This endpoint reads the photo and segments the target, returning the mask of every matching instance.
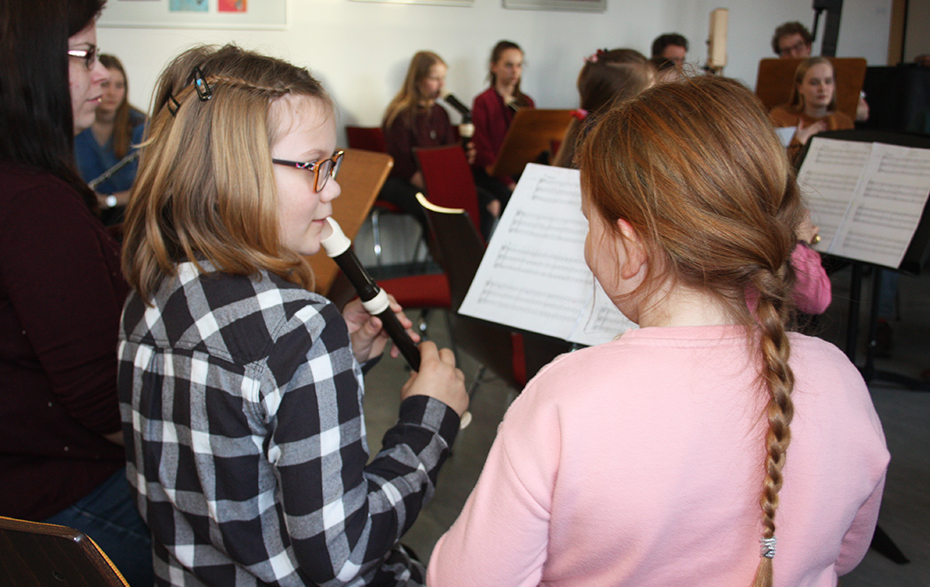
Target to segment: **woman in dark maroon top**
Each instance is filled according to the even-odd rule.
[[[474,140],[476,151],[475,168],[487,171],[495,163],[511,122],[517,111],[522,108],[534,108],[535,104],[531,97],[521,92],[520,85],[524,63],[524,55],[521,48],[515,43],[504,40],[497,43],[492,51],[489,63],[490,87],[473,100],[472,114],[475,131]],[[512,178],[499,178],[511,191],[514,186]]]
[[[382,124],[388,152],[394,159],[393,167],[378,198],[394,204],[417,219],[427,231],[426,216],[415,196],[418,191],[425,192],[425,186],[413,154],[413,147],[435,147],[457,143],[457,134],[445,109],[436,102],[443,90],[447,68],[446,64],[436,53],[421,50],[413,56],[401,89],[388,106]]]
[[[152,584],[151,551],[148,533],[128,493],[116,384],[116,350],[119,316],[128,288],[121,275],[118,248],[96,216],[96,197],[77,174],[72,147],[75,134],[91,124],[107,72],[96,60],[96,20],[104,0],[5,0],[0,6],[0,88],[0,233],[0,479],[0,515],[65,525],[86,532],[114,561],[134,587]]]

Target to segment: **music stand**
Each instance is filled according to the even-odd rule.
[[[552,141],[562,141],[572,118],[571,110],[551,110],[524,108],[516,113],[506,134],[497,158],[494,164],[488,172],[491,177],[499,177],[520,175],[527,163],[536,162],[542,153],[551,149]]]
[[[912,390],[930,391],[930,386],[899,374],[877,370],[874,366],[874,341],[878,320],[878,303],[881,270],[892,270],[916,276],[919,272],[930,242],[930,205],[925,203],[920,220],[899,267],[890,268],[847,257],[838,257],[851,262],[850,296],[847,321],[846,354],[855,365],[858,338],[862,283],[866,266],[873,267],[873,285],[869,315],[869,345],[867,345],[865,365],[858,367],[865,381],[879,380],[902,385]],[[880,131],[841,130],[818,133],[818,137],[859,142],[878,143],[926,149],[930,149],[930,136]],[[877,525],[871,547],[897,564],[907,564],[909,560],[885,532]],[[801,154],[802,164],[810,145],[810,141]]]
[[[755,93],[760,99],[767,110],[789,102],[794,81],[795,70],[804,59],[767,58],[760,60]],[[847,114],[851,120],[855,120],[859,99],[865,78],[867,63],[864,58],[828,58],[833,66],[836,83],[837,110]]]

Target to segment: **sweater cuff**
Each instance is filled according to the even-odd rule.
[[[427,429],[439,435],[451,447],[457,435],[460,424],[460,417],[448,406],[439,400],[423,395],[414,395],[406,399],[401,403],[398,423],[419,426]]]

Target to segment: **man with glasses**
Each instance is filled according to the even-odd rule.
[[[813,37],[809,30],[799,22],[795,21],[785,23],[776,28],[772,40],[772,48],[777,55],[782,58],[810,58],[811,52]]]

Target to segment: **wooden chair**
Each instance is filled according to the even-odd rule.
[[[359,149],[383,153],[387,153],[387,145],[382,127],[346,126],[346,134],[349,147],[353,149]],[[389,202],[376,199],[372,205],[371,214],[372,234],[374,245],[374,255],[380,273],[383,264],[382,259],[381,214],[404,214],[403,210]]]
[[[757,75],[756,94],[767,110],[788,102],[794,85],[794,76],[798,65],[805,59],[791,59],[767,58],[760,61]],[[829,58],[833,66],[836,80],[836,90],[837,110],[846,113],[851,120],[855,120],[861,90],[864,82],[867,64],[864,58]]]
[[[438,206],[421,194],[417,197],[426,210],[449,282],[452,309],[451,324],[456,348],[465,351],[479,362],[480,366],[470,390],[470,395],[477,388],[486,369],[492,371],[519,393],[536,372],[558,355],[571,350],[571,345],[566,341],[534,333],[514,331],[507,327],[487,321],[462,315],[458,311],[473,280],[485,251],[485,243],[465,210]]]
[[[102,587],[128,587],[128,584],[112,562],[87,535],[67,527],[0,517],[0,585],[40,587],[66,587],[73,586]]]
[[[393,164],[392,158],[386,154],[351,148],[346,151],[337,179],[342,190],[341,195],[333,201],[333,216],[349,239],[353,239],[364,222]],[[308,258],[316,278],[315,290],[322,295],[328,295],[339,272],[338,266],[322,251]]]

